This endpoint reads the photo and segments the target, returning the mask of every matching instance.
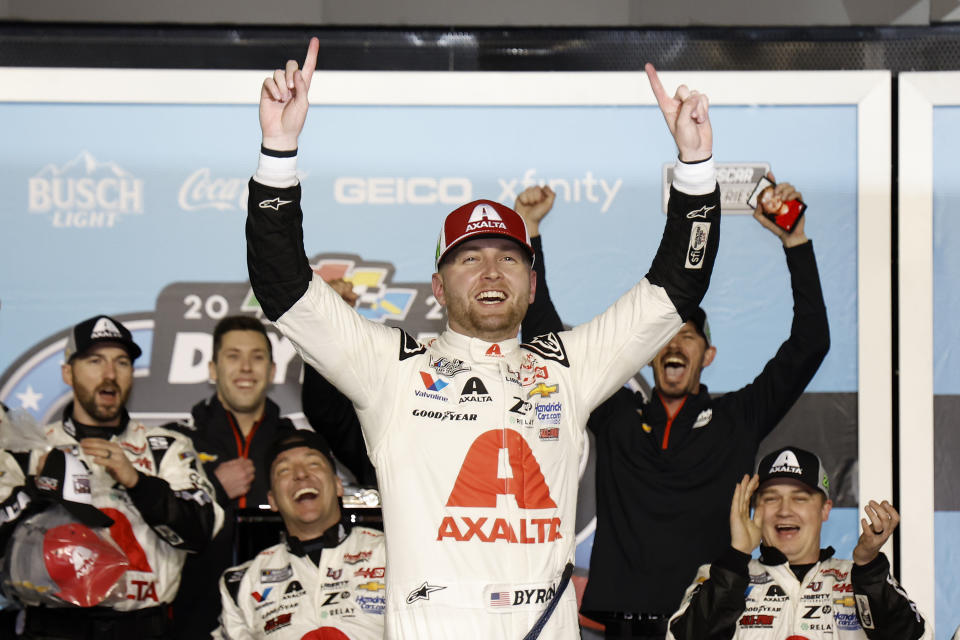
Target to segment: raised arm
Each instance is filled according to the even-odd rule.
[[[678,149],[681,161],[677,163],[671,188],[666,225],[658,249],[646,276],[604,313],[560,337],[569,349],[571,363],[575,359],[582,363],[578,387],[583,402],[579,407],[588,412],[608,397],[634,373],[653,358],[697,308],[708,287],[719,243],[720,199],[712,156],[712,134],[706,97],[681,85],[673,99],[667,96],[653,67],[647,66],[650,83]]]
[[[748,426],[752,426],[758,440],[763,437],[775,427],[802,394],[827,354],[830,344],[828,319],[812,243],[805,234],[805,216],[801,217],[789,233],[762,214],[771,207],[775,209],[790,201],[802,201],[802,195],[790,183],[780,183],[771,188],[768,199],[761,198],[754,213],[754,218],[782,242],[790,276],[793,299],[793,317],[789,336],[753,382],[731,396],[741,407]]]
[[[316,62],[319,43],[315,38],[310,41],[302,71],[293,59],[262,83],[260,98],[260,124],[263,136],[258,168],[249,186],[248,211],[246,228],[248,269],[251,285],[264,313],[293,344],[306,363],[314,368],[352,401],[364,421],[368,441],[373,448],[380,432],[388,422],[375,413],[389,410],[375,403],[388,372],[385,363],[419,347],[405,342],[406,336],[402,332],[363,319],[325,282],[311,270],[304,247],[300,186],[296,173],[296,151],[309,106],[307,95]],[[367,418],[363,416],[364,409],[372,412]]]
[[[709,117],[709,102],[707,96],[680,84],[672,98],[668,96],[653,66],[648,63],[645,67],[649,82],[667,126],[677,146],[679,162],[671,190],[667,226],[647,278],[652,284],[663,286],[683,321],[696,309],[706,292],[719,242],[720,205],[712,158],[712,127]],[[702,196],[715,196],[705,201]]]
[[[524,190],[517,198],[514,204],[514,210],[523,218],[528,230],[534,250],[534,262],[533,267],[538,280],[533,303],[529,306],[521,325],[522,340],[528,341],[537,336],[562,331],[564,327],[550,297],[546,279],[545,262],[539,228],[540,223],[553,207],[556,195],[549,186],[531,186]]]
[[[264,313],[274,322],[304,295],[312,276],[303,245],[300,189],[296,174],[296,151],[309,106],[308,93],[320,43],[312,37],[301,72],[295,60],[288,60],[284,69],[278,69],[262,83],[260,96],[259,117],[262,134],[262,146],[258,170],[250,183],[247,220],[248,264],[251,285]]]

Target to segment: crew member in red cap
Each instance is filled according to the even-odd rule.
[[[888,501],[867,503],[852,561],[833,558],[834,548],[820,549],[821,527],[830,515],[829,479],[817,454],[790,445],[770,453],[759,462],[756,476],[744,475],[734,492],[729,514],[731,546],[711,565],[702,566],[669,624],[668,640],[734,639],[743,640],[933,640],[933,630],[891,574],[889,562],[880,550],[899,523],[899,514]],[[760,559],[751,559],[751,553],[760,546]]]
[[[712,136],[706,97],[681,85],[673,99],[665,93],[651,65],[647,75],[680,153],[663,237],[649,273],[606,312],[571,331],[539,336],[521,346],[516,334],[536,287],[529,236],[520,216],[500,203],[482,199],[459,207],[444,220],[435,255],[434,296],[447,310],[448,328],[434,341],[423,345],[402,331],[364,320],[310,269],[303,246],[299,186],[296,174],[297,143],[308,109],[307,94],[320,43],[311,40],[302,72],[294,60],[263,83],[260,104],[262,147],[259,167],[250,184],[247,227],[249,278],[264,312],[296,346],[306,361],[354,402],[379,481],[388,549],[386,638],[579,638],[576,598],[568,586],[575,546],[575,509],[579,463],[588,413],[656,354],[693,312],[706,291],[719,240],[720,201],[712,157]]]
[[[31,524],[23,516],[47,501],[35,500],[46,490],[69,495],[68,489],[88,497],[104,518],[96,527],[112,522],[106,532],[130,563],[124,577],[126,590],[122,596],[93,606],[77,607],[67,600],[62,608],[30,606],[26,608],[24,637],[41,639],[148,639],[169,637],[168,605],[176,593],[186,552],[203,549],[222,524],[222,510],[213,501],[213,488],[199,465],[190,439],[176,430],[147,427],[131,419],[124,407],[133,385],[134,360],[142,354],[128,329],[117,320],[101,314],[77,324],[69,334],[62,371],[63,380],[73,388],[73,399],[64,410],[62,421],[46,426],[45,437],[48,447],[64,451],[90,472],[87,483],[78,483],[63,457],[48,450],[14,458],[23,465],[19,486],[0,480],[0,534],[3,529]],[[77,595],[62,567],[54,571],[60,593]],[[86,579],[85,563],[75,563],[77,580]],[[81,542],[90,536],[81,531],[68,538]]]

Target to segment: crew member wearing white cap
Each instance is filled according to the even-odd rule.
[[[706,97],[681,86],[670,99],[650,65],[649,79],[679,151],[666,228],[649,273],[602,315],[570,331],[540,336],[520,345],[516,335],[536,287],[529,236],[520,215],[500,203],[482,199],[459,207],[445,218],[435,254],[434,296],[447,310],[448,327],[436,340],[423,345],[402,331],[364,320],[310,269],[303,245],[296,149],[308,108],[307,94],[319,47],[315,39],[310,43],[302,73],[294,60],[263,83],[260,105],[262,148],[259,167],[250,184],[247,229],[249,278],[264,312],[295,345],[306,361],[354,402],[382,493],[388,556],[386,638],[548,638],[556,640],[580,638],[574,589],[567,589],[575,547],[575,511],[579,463],[588,413],[657,353],[696,308],[707,287],[719,239],[720,202],[712,157],[712,136]]]
[[[820,549],[821,527],[830,515],[829,479],[818,456],[797,447],[785,447],[762,458],[755,476],[745,476],[735,489],[730,510],[731,547],[711,565],[702,566],[669,624],[668,640],[734,639],[742,640],[931,640],[934,632],[890,573],[889,561],[880,550],[899,523],[899,514],[889,502],[869,501],[852,561],[833,558],[834,548]],[[760,559],[751,559],[751,553],[760,545]]]
[[[130,563],[124,577],[126,590],[121,598],[90,607],[27,607],[23,635],[29,638],[106,640],[136,637],[140,640],[168,637],[168,607],[177,590],[185,554],[205,547],[222,524],[222,510],[213,502],[213,488],[198,463],[190,438],[174,430],[147,427],[131,419],[125,408],[133,383],[134,360],[142,354],[128,329],[115,319],[100,314],[75,326],[69,335],[62,372],[63,380],[73,388],[73,399],[64,410],[62,421],[47,425],[44,436],[49,447],[66,452],[68,461],[76,458],[89,472],[88,495],[93,506],[113,521],[108,534]],[[0,527],[10,528],[31,511],[30,495],[68,483],[68,472],[47,473],[54,461],[60,470],[65,464],[48,449],[16,458],[27,466],[9,477],[19,479],[18,487],[0,477]],[[77,580],[86,574],[78,569]]]

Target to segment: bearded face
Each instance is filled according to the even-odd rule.
[[[82,423],[94,426],[118,426],[122,412],[128,399],[133,383],[133,362],[125,349],[112,343],[101,343],[74,357],[72,361],[63,367],[63,380],[73,388],[75,404],[74,409],[75,417]]]
[[[703,368],[711,363],[716,350],[712,347],[708,347],[705,339],[697,330],[693,322],[688,321],[667,345],[663,347],[651,363],[653,369],[656,389],[666,398],[679,398],[699,391],[700,379]]]
[[[434,294],[439,303],[446,307],[450,328],[459,333],[491,342],[515,338],[535,292],[535,276],[526,253],[516,241],[502,238],[480,238],[463,243],[445,258],[433,280]]]

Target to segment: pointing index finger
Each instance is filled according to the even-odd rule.
[[[659,78],[656,70],[651,63],[646,63],[645,70],[647,76],[652,90],[656,98],[659,105],[662,110],[673,107],[671,98],[666,92]]]
[[[319,48],[319,39],[316,37],[312,37],[309,43],[307,53],[302,68],[302,75],[307,88],[309,88],[312,76],[316,68]]]

